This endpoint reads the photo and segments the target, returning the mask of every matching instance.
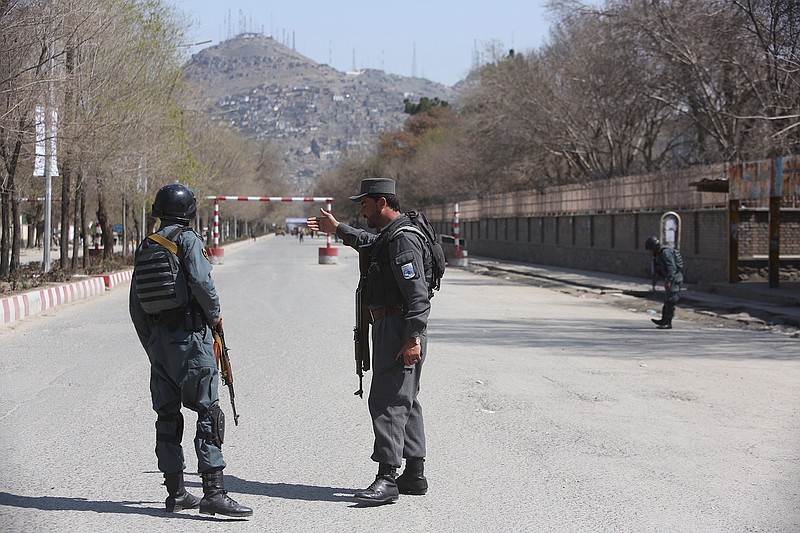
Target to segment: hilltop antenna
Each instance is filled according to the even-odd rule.
[[[295,51],[296,51],[295,32],[296,31],[292,30],[292,50]]]
[[[416,52],[416,45],[414,41],[413,45],[412,60],[412,68],[411,77],[416,79],[417,75]]]
[[[352,53],[352,71],[356,71],[356,53],[355,48],[354,46]]]

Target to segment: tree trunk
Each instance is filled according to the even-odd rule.
[[[14,149],[8,162],[6,183],[2,190],[2,201],[3,231],[0,240],[0,276],[5,277],[10,273],[16,271],[19,265],[19,238],[18,220],[13,219],[14,211],[18,212],[18,205],[16,211],[12,206],[12,200],[16,189],[15,178],[26,124],[24,119],[20,119],[18,132],[14,144]],[[18,235],[15,243],[12,235]],[[15,255],[13,248],[16,243],[16,253]]]
[[[71,155],[69,150],[62,150],[63,156],[63,161],[60,173],[62,181],[61,194],[61,224],[60,247],[60,265],[62,269],[66,270],[69,248],[70,191],[71,183]],[[73,100],[74,90],[72,84],[68,82],[65,87],[65,96],[62,123],[62,127],[69,127],[73,116]],[[65,63],[66,79],[71,81],[74,68],[75,51],[72,38],[70,38],[67,46]]]
[[[97,187],[97,194],[98,208],[96,212],[96,220],[101,229],[101,240],[103,248],[103,260],[110,260],[113,256],[113,241],[112,228],[109,222],[102,177],[101,179],[99,175],[96,179]]]
[[[76,177],[75,200],[75,204],[76,208],[73,214],[73,225],[74,229],[73,238],[73,252],[71,260],[71,269],[74,271],[77,267],[77,260],[79,255],[79,247],[81,243],[81,239],[83,235],[81,222],[79,218],[80,213],[78,208],[80,201],[80,196],[82,188],[82,175],[79,169]]]
[[[11,206],[11,217],[13,221],[12,230],[11,253],[9,269],[11,274],[18,272],[20,267],[20,247],[21,243],[20,216],[19,202],[17,198],[14,197],[15,187],[11,188],[11,196],[10,200]]]
[[[11,221],[9,205],[9,193],[5,186],[0,191],[0,208],[2,219],[2,233],[0,236],[0,278],[5,278],[9,275],[10,239],[10,227]]]
[[[82,266],[85,270],[88,266],[88,255],[89,245],[86,233],[87,224],[86,215],[86,199],[85,188],[83,185],[83,175],[81,171],[80,176],[81,187],[80,188],[80,232],[83,250],[82,262]]]

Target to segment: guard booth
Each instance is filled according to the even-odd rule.
[[[670,211],[663,214],[660,221],[660,227],[659,238],[663,244],[672,248],[680,250],[681,226],[681,220],[679,215],[675,211]]]

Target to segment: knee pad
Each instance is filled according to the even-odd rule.
[[[224,442],[225,424],[225,416],[217,402],[213,406],[199,415],[199,419],[209,421],[211,426],[211,432],[202,432],[199,428],[196,434],[196,438],[208,441],[220,448]]]
[[[184,428],[184,420],[181,412],[179,410],[177,413],[171,414],[159,414],[156,424],[157,431],[156,436],[156,441],[162,441],[180,445],[182,440]],[[171,434],[158,431],[160,421],[166,423],[173,422],[175,426],[175,431]]]

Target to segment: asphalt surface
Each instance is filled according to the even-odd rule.
[[[684,284],[676,316],[677,321],[714,322],[729,326],[794,334],[800,333],[800,282],[782,282],[778,288],[770,288],[767,282],[755,282],[699,284]],[[571,293],[583,293],[625,306],[636,312],[644,311],[659,318],[664,295],[662,285],[658,285],[654,293],[649,280],[574,269],[474,257],[469,260],[469,270],[480,274],[503,277],[507,279]]]
[[[367,402],[352,395],[357,386],[352,360],[353,290],[358,275],[355,252],[341,247],[338,265],[318,265],[319,240],[277,237],[236,249],[215,270],[236,377],[236,402],[241,424],[232,425],[227,390],[219,392],[229,423],[224,444],[226,484],[233,497],[256,510],[252,518],[240,521],[200,515],[194,510],[169,515],[162,510],[165,495],[153,452],[155,416],[150,407],[147,360],[127,316],[127,289],[123,286],[87,301],[66,305],[0,330],[0,389],[5,393],[0,413],[4,474],[0,479],[0,531],[144,531],[415,532],[514,531],[783,532],[800,530],[800,341],[782,330],[746,324],[681,308],[673,331],[654,330],[648,310],[660,308],[659,299],[625,293],[648,291],[644,280],[623,280],[631,287],[614,286],[590,273],[568,272],[546,278],[535,266],[474,264],[475,271],[451,268],[433,302],[421,395],[428,439],[426,470],[431,489],[424,497],[401,497],[397,504],[369,508],[353,502],[352,494],[372,481],[375,473]],[[195,414],[184,410],[188,489],[200,493],[191,437]],[[527,275],[501,270],[525,268]]]

